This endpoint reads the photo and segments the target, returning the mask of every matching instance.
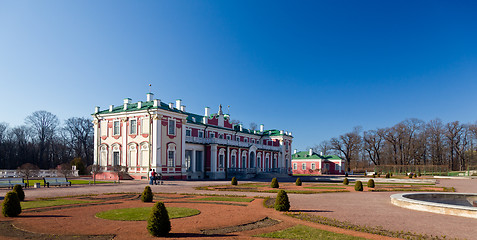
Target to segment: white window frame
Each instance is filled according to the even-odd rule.
[[[114,122],[113,120],[113,136],[117,136],[120,135],[120,122],[119,120],[115,120]],[[116,130],[116,123],[117,125],[117,133]]]
[[[172,119],[169,119],[168,122],[168,135],[172,135],[175,136],[176,134],[176,120]],[[171,127],[172,125],[172,129]]]
[[[213,132],[209,132],[209,138],[215,138],[215,133]]]
[[[203,130],[199,130],[198,133],[198,137],[200,138],[204,138],[204,131]]]
[[[314,170],[316,169],[316,164],[315,163],[311,163],[311,169]]]
[[[130,119],[129,123],[130,129],[129,134],[132,135],[137,135],[137,119]],[[133,123],[134,121],[134,125],[133,127]]]
[[[244,142],[248,142],[248,138],[244,138]]]
[[[306,170],[306,163],[302,163],[302,170]]]
[[[192,134],[192,130],[190,128],[186,128],[186,136],[191,136]]]
[[[240,137],[238,136],[236,136],[236,141],[240,141]]]
[[[236,166],[235,167],[236,163],[236,155],[234,154],[232,154],[231,159],[231,168],[235,168]]]
[[[230,135],[226,135],[226,139],[229,140],[231,140],[231,136]]]
[[[340,169],[341,169],[339,164],[335,163],[335,171],[340,171]]]
[[[223,134],[219,134],[219,139],[223,139]]]
[[[297,170],[297,163],[293,163],[293,170]]]

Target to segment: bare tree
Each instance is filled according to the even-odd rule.
[[[330,142],[325,140],[326,141],[322,141],[320,144],[313,147],[313,151],[318,152],[316,153],[321,153],[322,155],[326,155],[330,154],[330,150],[332,150],[332,146]]]
[[[252,122],[251,124],[250,122],[249,129],[252,131],[257,130],[258,129],[258,125],[254,122]]]
[[[73,172],[71,168],[71,165],[67,163],[62,163],[64,164],[60,164],[57,168],[58,173],[59,173],[65,177],[66,178],[71,175],[72,175],[72,171]]]
[[[87,165],[92,164],[93,134],[93,125],[90,119],[84,118],[73,117],[66,120],[64,129],[66,132],[69,145],[75,152],[75,157],[79,157],[84,160],[85,160]]]
[[[340,152],[344,157],[346,161],[348,169],[347,168],[348,173],[351,169],[350,165],[352,160],[358,160],[359,158],[359,153],[361,142],[361,137],[359,134],[359,129],[355,127],[355,130],[349,133],[342,135],[338,138],[335,138],[331,139],[331,144],[333,148],[334,149]]]
[[[102,172],[102,167],[100,165],[94,164],[92,165],[91,165],[87,167],[87,171],[91,173],[93,176],[93,184],[97,183],[96,182],[96,175]]]
[[[30,178],[38,175],[39,171],[39,167],[36,165],[30,163],[26,163],[22,165],[17,169],[17,173],[21,176],[27,179],[27,186],[29,186],[29,180]]]
[[[38,141],[39,146],[39,162],[43,167],[48,168],[53,166],[49,161],[49,149],[51,145],[51,141],[59,124],[59,121],[56,115],[46,111],[36,111],[26,118],[25,122],[30,126],[35,136]]]
[[[363,143],[364,143],[363,147],[364,149],[367,153],[370,160],[376,165],[380,165],[381,163],[381,149],[383,145],[384,139],[384,134],[385,130],[383,129],[379,129],[377,130],[365,131],[363,135]]]
[[[120,183],[120,179],[124,177],[124,175],[125,177],[128,171],[128,168],[124,166],[116,165],[114,166],[113,167],[113,172],[115,172],[117,174],[118,178],[118,183]]]

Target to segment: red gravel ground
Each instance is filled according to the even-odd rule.
[[[395,206],[390,203],[390,196],[392,192],[352,192],[346,193],[304,194],[289,194],[292,210],[297,211],[305,211],[309,213],[367,226],[382,226],[386,229],[398,231],[408,231],[431,235],[444,235],[450,238],[477,239],[476,219],[416,211]],[[350,231],[303,221],[286,216],[272,209],[264,208],[261,204],[262,199],[257,199],[245,206],[239,206],[186,202],[182,199],[173,200],[165,199],[166,206],[178,206],[195,208],[201,210],[201,215],[172,220],[172,233],[173,239],[180,239],[185,237],[207,239],[250,239],[252,235],[264,232],[269,232],[299,224],[308,225],[318,228],[373,239],[385,239],[385,237]],[[38,233],[44,233],[64,235],[71,234],[117,234],[116,239],[145,239],[152,238],[146,231],[146,222],[142,221],[134,222],[120,222],[95,218],[94,215],[98,212],[116,208],[150,206],[150,203],[143,203],[138,200],[118,200],[120,204],[82,207],[47,211],[38,213],[28,212],[21,213],[21,217],[13,218],[14,225],[22,229]],[[48,197],[87,194],[97,194],[109,192],[141,192],[146,183],[138,181],[131,181],[119,185],[79,186],[55,188],[25,189],[27,199],[34,199],[38,197]],[[199,182],[173,181],[161,186],[151,186],[154,192],[206,193],[257,196],[274,196],[277,194],[257,193],[204,191],[193,189],[197,186],[228,184],[228,182]],[[200,234],[201,229],[210,229],[247,223],[268,217],[283,221],[279,224],[269,227],[242,232],[231,233],[224,236],[218,236],[208,237]],[[439,180],[439,186],[455,187],[458,192],[477,192],[477,180],[444,180]],[[0,196],[4,196],[8,190],[1,189]],[[0,216],[0,221],[11,220]]]

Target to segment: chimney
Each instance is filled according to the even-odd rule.
[[[173,103],[169,103],[169,108],[172,109],[174,108],[174,104]]]
[[[202,120],[202,122],[203,124],[207,124],[207,117],[203,117]]]
[[[122,109],[127,110],[128,103],[129,104],[130,104],[132,100],[129,98],[125,98],[123,102],[124,102],[124,108]]]
[[[241,124],[239,124],[239,127],[240,131],[243,131],[243,125]]]
[[[140,109],[142,108],[142,101],[139,101],[137,104],[137,108]]]
[[[96,106],[95,109],[95,113],[98,113],[100,111],[100,107],[98,106]]]
[[[177,110],[181,110],[181,102],[182,100],[181,99],[177,99],[176,102],[176,108]]]
[[[292,132],[289,132],[289,135],[292,136]]]
[[[294,149],[293,154],[296,154],[297,153],[297,149]]]
[[[320,152],[320,156],[324,155],[323,154],[323,152]]]
[[[181,109],[180,110],[184,112],[185,112],[186,106],[185,105],[181,105]]]
[[[310,147],[309,151],[309,155],[312,156],[313,155],[313,151]]]
[[[260,132],[263,132],[264,130],[264,124],[261,124],[260,127]]]
[[[112,112],[114,107],[114,105],[110,105],[109,107],[109,111]]]
[[[154,94],[152,93],[147,93],[147,101],[152,101],[154,96]]]
[[[284,130],[280,130],[280,134],[283,135],[284,134]]]
[[[208,117],[210,116],[210,107],[205,107],[205,116]]]
[[[158,99],[154,99],[156,100],[153,100],[153,106],[156,107],[160,106],[160,102],[162,102]]]

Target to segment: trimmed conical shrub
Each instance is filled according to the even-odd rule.
[[[361,181],[356,181],[355,186],[355,191],[363,191],[363,186]]]
[[[14,191],[9,191],[5,196],[2,206],[2,212],[3,216],[8,217],[14,217],[18,216],[21,212],[22,211],[19,198],[18,199],[18,194]]]
[[[275,201],[275,209],[278,211],[287,211],[290,209],[290,205],[289,200],[287,194],[284,190],[280,190],[277,195],[277,197]]]
[[[151,214],[148,220],[148,222],[147,229],[150,234],[157,237],[161,237],[165,236],[170,232],[171,228],[171,224],[167,210],[163,202],[157,202],[153,207]]]
[[[346,177],[348,177],[348,173],[346,171],[345,176]]]
[[[349,181],[348,178],[344,178],[343,183],[345,185],[349,185]]]
[[[390,173],[387,173],[385,176],[385,178],[390,178]]]
[[[375,187],[375,183],[373,179],[370,179],[367,184],[368,187],[370,188],[374,188]]]
[[[14,186],[13,191],[15,191],[17,194],[20,201],[24,201],[25,197],[25,194],[23,190],[21,185],[18,184]]]
[[[276,178],[273,178],[271,182],[271,185],[269,185],[273,188],[279,188],[279,184]]]
[[[146,202],[152,202],[153,200],[153,194],[151,189],[150,186],[146,186],[141,196],[141,201]]]
[[[295,183],[297,187],[298,186],[302,186],[302,182],[300,178],[297,178]]]
[[[233,177],[231,181],[231,185],[238,185],[238,181],[237,181],[236,177]]]

